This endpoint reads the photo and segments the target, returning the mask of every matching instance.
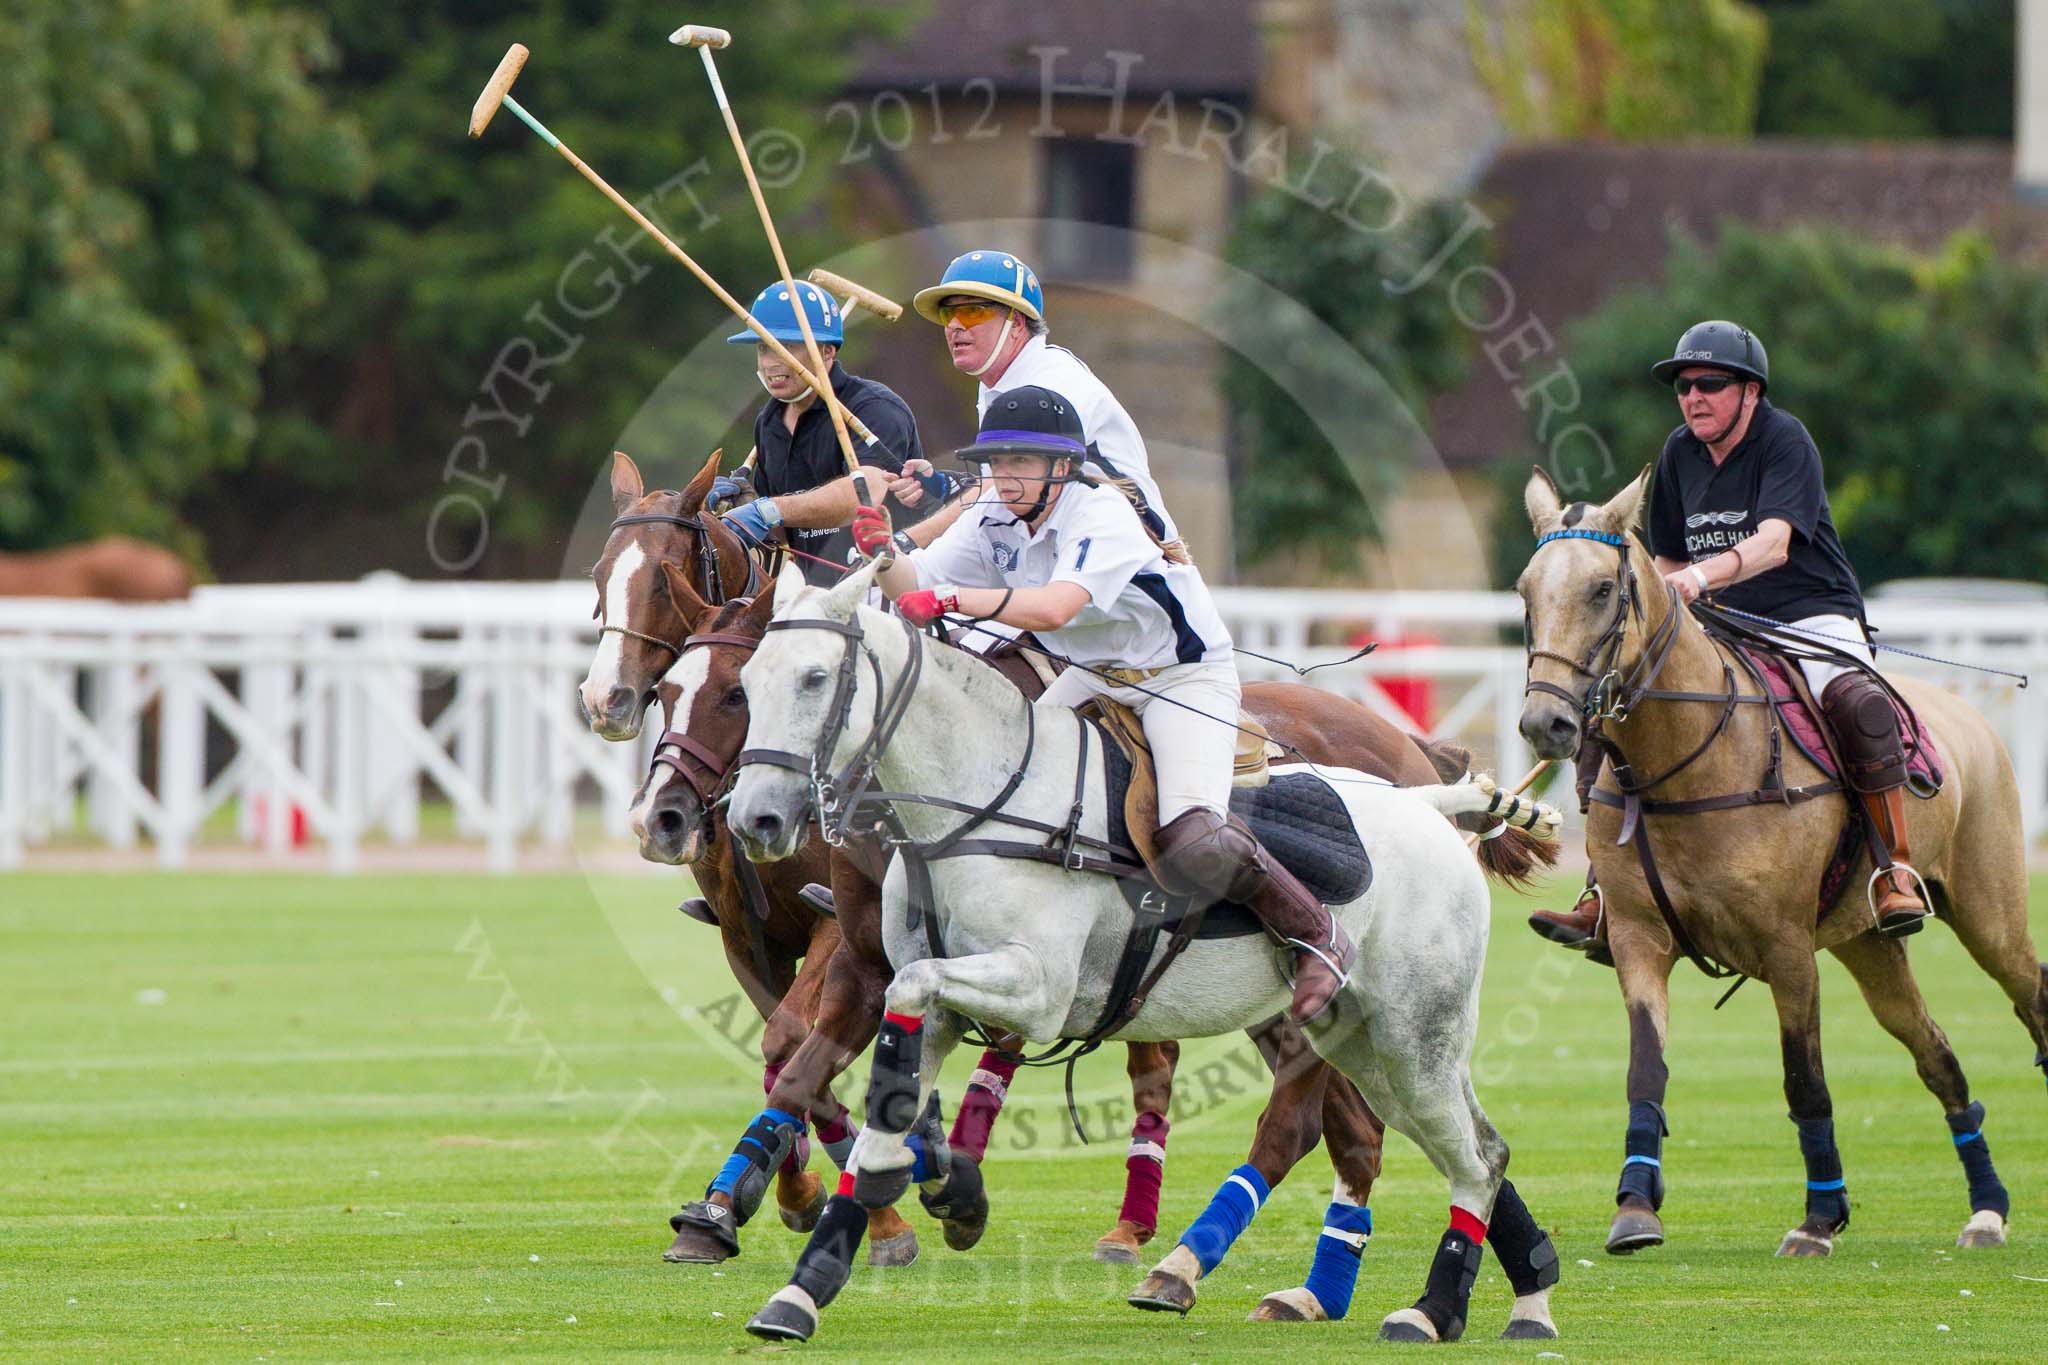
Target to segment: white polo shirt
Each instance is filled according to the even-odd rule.
[[[991,500],[970,506],[935,542],[909,555],[921,587],[956,586],[1025,589],[1061,582],[1077,583],[1089,592],[1089,603],[1061,630],[1035,632],[1047,648],[1078,662],[1099,667],[1158,668],[1183,663],[1232,660],[1233,644],[1197,568],[1168,561],[1148,534],[1125,496],[1109,486],[1068,483],[1034,534],[1006,507]]]
[[[1106,385],[1072,351],[1048,343],[1043,335],[1032,336],[1003,372],[995,389],[984,384],[977,387],[977,416],[984,416],[997,393],[1026,385],[1042,386],[1060,394],[1073,403],[1091,447],[1087,471],[1099,477],[1125,477],[1135,484],[1158,519],[1161,539],[1173,542],[1180,536],[1150,470],[1147,449],[1134,421]]]

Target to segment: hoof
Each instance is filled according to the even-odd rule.
[[[815,1333],[818,1323],[817,1313],[810,1296],[792,1284],[780,1291],[745,1324],[745,1330],[758,1337],[770,1340],[806,1342]]]
[[[1534,1319],[1518,1319],[1510,1322],[1501,1335],[1503,1340],[1555,1340],[1559,1335],[1554,1326]]]
[[[1115,1264],[1136,1264],[1139,1260],[1139,1249],[1152,1239],[1155,1231],[1127,1220],[1119,1220],[1116,1226],[1095,1243],[1093,1258],[1100,1262]]]
[[[1306,1287],[1298,1287],[1266,1295],[1249,1315],[1247,1320],[1255,1322],[1304,1322],[1329,1320],[1319,1301]]]
[[[897,1268],[910,1266],[918,1259],[919,1248],[915,1232],[906,1228],[902,1233],[891,1237],[875,1240],[870,1243],[867,1264],[875,1268]]]
[[[715,1264],[739,1256],[740,1246],[730,1210],[706,1201],[698,1201],[686,1206],[669,1220],[676,1237],[662,1256],[665,1262]]]
[[[1964,1249],[1993,1249],[2005,1247],[2005,1219],[1994,1210],[1979,1210],[1972,1215],[1957,1238],[1956,1247]]]
[[[1378,1335],[1380,1340],[1389,1342],[1431,1344],[1440,1340],[1436,1327],[1420,1310],[1408,1308],[1391,1313],[1383,1321]]]
[[[1149,1311],[1174,1311],[1185,1316],[1196,1303],[1196,1290],[1194,1285],[1177,1274],[1154,1270],[1126,1300],[1132,1307]]]
[[[814,1173],[804,1172],[801,1178],[802,1185],[809,1190],[808,1199],[795,1206],[778,1202],[778,1213],[784,1226],[794,1232],[807,1233],[815,1229],[828,1198],[822,1179]]]
[[[1664,1240],[1660,1220],[1655,1212],[1647,1209],[1623,1208],[1616,1213],[1605,1248],[1610,1254],[1627,1255],[1636,1251],[1661,1245]]]
[[[1832,1237],[1818,1234],[1801,1226],[1788,1232],[1778,1248],[1777,1255],[1781,1257],[1825,1257],[1830,1255],[1832,1250]]]

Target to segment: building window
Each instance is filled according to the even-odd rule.
[[[1119,280],[1130,276],[1134,257],[1133,243],[1136,145],[1127,143],[1056,139],[1046,141],[1045,192],[1043,209],[1042,272],[1050,276],[1074,279]]]

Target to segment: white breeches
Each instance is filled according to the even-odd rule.
[[[1173,665],[1140,685],[1146,690],[1123,686],[1072,667],[1055,679],[1041,700],[1074,707],[1096,695],[1105,695],[1138,713],[1153,757],[1158,787],[1159,820],[1162,826],[1197,806],[1227,815],[1242,690],[1233,661]]]

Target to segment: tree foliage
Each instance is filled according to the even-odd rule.
[[[327,0],[341,61],[322,79],[331,99],[363,122],[376,156],[375,182],[363,205],[308,228],[335,275],[333,298],[300,348],[276,367],[257,458],[269,478],[327,487],[348,519],[392,524],[374,560],[429,574],[425,534],[432,506],[453,488],[489,505],[489,553],[471,568],[476,574],[553,573],[564,509],[578,507],[622,429],[690,347],[731,321],[717,302],[556,154],[502,110],[478,142],[463,135],[471,102],[513,40],[532,50],[514,97],[743,301],[775,270],[696,52],[666,42],[671,23],[641,7],[544,0],[482,7],[466,0]],[[687,17],[759,34],[716,55],[744,134],[780,130],[805,150],[803,173],[787,184],[756,154],[792,267],[801,272],[830,227],[807,211],[832,176],[835,145],[820,135],[827,106],[848,75],[860,39],[889,36],[917,18],[917,8],[865,0],[761,0],[709,4]],[[680,415],[673,449],[636,452],[670,468],[696,464],[729,433],[733,409]],[[524,337],[553,365],[530,369],[530,386],[492,369],[500,354]],[[466,559],[466,540],[443,527],[439,556]],[[321,553],[345,562],[350,546],[335,543]],[[450,467],[477,475],[480,484],[446,477]],[[733,391],[754,393],[743,366]]]
[[[1498,102],[1505,124],[1520,136],[1566,138],[1602,136],[1630,141],[1696,136],[1747,137],[1753,129],[1767,28],[1753,7],[1738,0],[1550,0],[1539,4],[1508,9],[1490,26],[1478,5],[1468,6],[1469,43],[1476,68]]]
[[[1932,257],[1914,256],[1830,230],[1802,229],[1768,235],[1728,223],[1714,249],[1679,235],[1672,242],[1662,286],[1624,291],[1571,329],[1570,354],[1586,396],[1585,415],[1616,455],[1612,470],[1554,471],[1589,483],[1584,495],[1604,497],[1656,455],[1678,420],[1673,396],[1647,374],[1691,322],[1718,317],[1742,321],[1765,342],[1771,361],[1770,399],[1804,421],[1821,450],[1834,518],[1865,587],[1896,577],[1928,575],[2048,579],[2048,275],[2000,260],[1982,237],[1963,233]],[[1502,470],[1493,567],[1496,582],[1513,581],[1532,547],[1519,496],[1529,471],[1510,462]]]
[[[0,21],[0,308],[0,544],[33,548],[118,529],[198,547],[179,522],[176,501],[212,474],[239,468],[256,438],[262,369],[280,347],[294,342],[325,295],[327,277],[305,223],[361,190],[368,163],[351,121],[333,116],[308,80],[335,55],[324,27],[294,12],[239,13],[225,0],[12,0]]]
[[[1762,0],[1771,34],[1758,123],[1759,133],[1811,137],[1945,137],[2006,138],[2012,137],[2016,48],[2014,0]]]

